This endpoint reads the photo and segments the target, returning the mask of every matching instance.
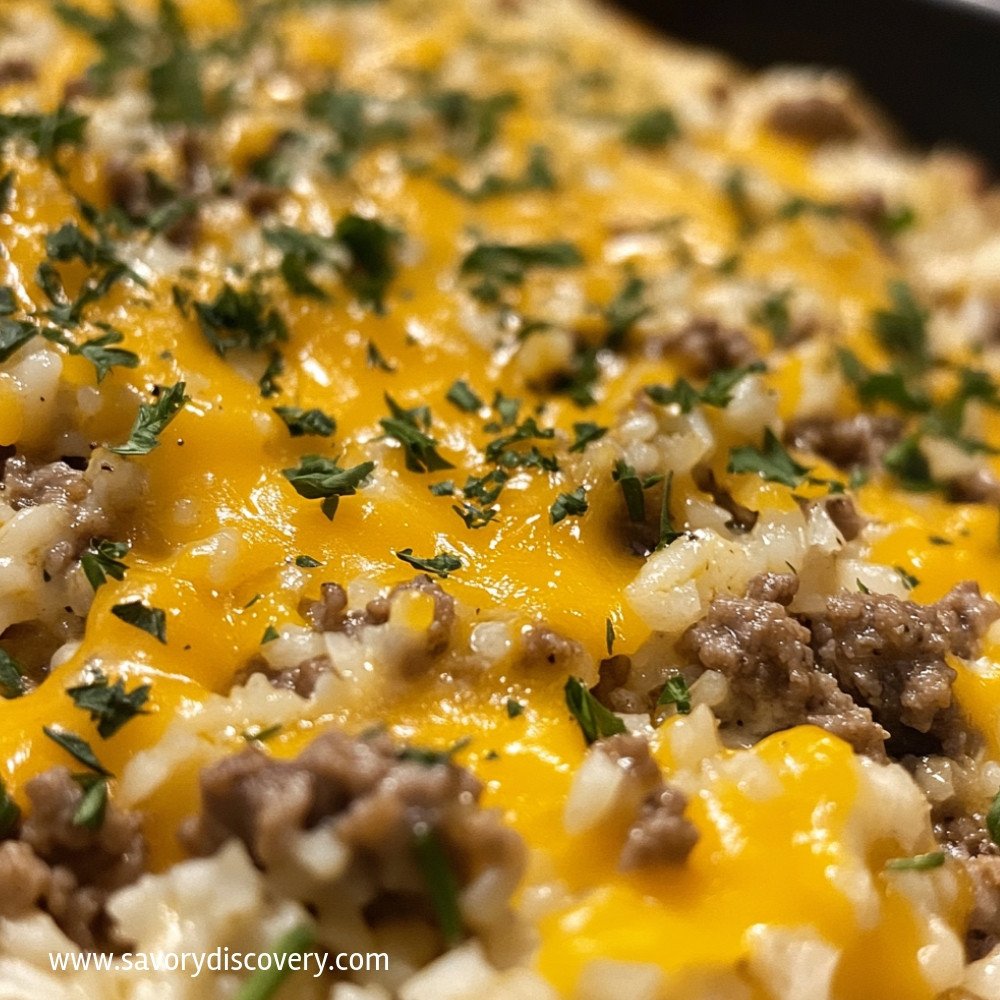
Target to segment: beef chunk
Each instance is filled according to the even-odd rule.
[[[715,711],[724,727],[755,740],[782,729],[804,723],[820,726],[850,742],[857,751],[882,759],[886,732],[872,720],[872,714],[839,688],[834,678],[816,669],[809,630],[793,618],[780,603],[752,597],[717,596],[705,617],[686,630],[679,643],[679,652],[703,668],[722,672],[729,681],[730,695]],[[767,585],[759,582],[753,589],[760,593]]]
[[[64,504],[79,504],[85,499],[89,491],[83,472],[63,461],[38,465],[31,463],[24,455],[12,455],[6,459],[3,469],[3,478],[0,484],[0,498],[16,510],[52,503]]]
[[[616,655],[600,661],[599,670],[599,682],[592,690],[592,694],[603,704],[615,712],[629,714],[648,711],[652,708],[651,699],[636,692],[629,685],[631,670],[631,658],[625,655]]]
[[[298,835],[322,827],[331,831],[350,853],[346,875],[355,893],[359,884],[368,885],[367,908],[374,912],[401,907],[432,919],[433,910],[415,852],[415,841],[422,831],[435,831],[460,888],[487,872],[495,872],[509,893],[523,871],[524,853],[520,839],[501,822],[498,814],[478,807],[481,786],[471,773],[446,759],[398,750],[385,735],[356,739],[331,730],[318,738],[293,761],[274,760],[254,748],[205,768],[201,776],[202,812],[182,827],[182,841],[194,854],[211,854],[230,838],[240,838],[262,870],[286,869]],[[299,879],[296,883],[304,901],[335,900],[337,887]]]
[[[971,961],[984,957],[1000,942],[1000,856],[979,856],[965,860],[964,864],[973,886],[973,908],[969,916],[966,934],[967,957]]]
[[[977,584],[964,582],[934,605],[923,606],[888,595],[845,593],[829,598],[824,612],[811,617],[812,647],[819,667],[834,677],[842,689],[870,708],[876,721],[893,735],[893,753],[927,753],[940,746],[949,757],[966,751],[971,736],[952,702],[951,687],[956,675],[945,659],[949,653],[963,658],[973,656],[983,634],[1000,613],[997,604],[980,596]]]
[[[752,579],[748,585],[746,594],[747,598],[752,600],[776,603],[786,607],[791,604],[798,590],[798,577],[791,573],[775,573],[769,572],[760,574]]]
[[[526,666],[534,668],[553,667],[564,673],[571,672],[572,665],[584,656],[583,647],[577,642],[561,635],[542,622],[525,629],[522,633],[522,651],[523,661]]]
[[[989,469],[984,468],[952,480],[948,485],[948,496],[952,501],[960,503],[986,503],[995,504],[1000,503],[1000,483]]]
[[[683,815],[688,801],[680,790],[664,782],[659,767],[650,752],[647,740],[641,736],[630,734],[619,734],[600,741],[597,747],[628,774],[636,802],[635,816],[628,829],[619,859],[619,867],[625,871],[666,864],[676,864],[685,861],[698,840],[698,829]]]
[[[697,828],[683,815],[688,801],[683,793],[672,785],[665,784],[657,791],[649,795],[642,804],[638,817],[628,831],[626,842],[621,854],[619,864],[624,871],[656,865],[684,862],[697,842],[698,836]]]
[[[0,62],[0,85],[5,85],[10,83],[29,82],[35,80],[37,75],[35,65],[28,59],[8,59]]]
[[[774,105],[767,116],[766,123],[772,130],[785,137],[810,144],[852,140],[858,136],[858,128],[853,115],[844,104],[826,97],[816,95],[780,101]]]
[[[886,450],[899,439],[903,423],[896,417],[859,414],[848,418],[837,418],[830,416],[804,418],[791,423],[785,434],[786,443],[799,450],[810,452],[826,459],[839,468],[848,469],[859,467],[870,468],[879,463]]]
[[[58,767],[42,773],[24,786],[32,808],[23,823],[18,839],[0,844],[0,914],[10,917],[21,916],[37,905],[49,912],[65,933],[84,948],[107,942],[103,906],[111,893],[136,880],[145,869],[146,851],[138,814],[126,813],[109,802],[102,825],[95,830],[74,824],[72,820],[84,793],[65,768]]]
[[[693,321],[672,338],[667,346],[671,352],[680,356],[690,365],[693,375],[705,379],[714,372],[752,363],[758,359],[754,346],[748,336],[742,331],[724,327],[715,319],[701,318]]]

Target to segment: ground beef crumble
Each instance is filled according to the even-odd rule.
[[[619,859],[619,866],[624,872],[664,864],[675,864],[685,861],[698,840],[698,830],[684,815],[688,799],[679,789],[663,781],[659,767],[651,755],[648,743],[644,737],[631,734],[619,734],[600,741],[597,745],[598,752],[602,752],[626,772],[634,787],[638,801],[635,817],[628,829]]]
[[[945,659],[949,654],[966,659],[974,655],[983,634],[1000,614],[1000,607],[980,595],[977,584],[966,582],[955,587],[937,603],[926,606],[887,595],[844,592],[827,599],[825,612],[810,617],[811,642],[818,667],[835,677],[841,688],[872,711],[875,720],[891,734],[890,752],[895,756],[943,751],[948,757],[967,753],[974,738],[953,703],[951,689],[956,675]]]
[[[399,749],[383,734],[357,739],[337,731],[326,731],[293,761],[276,760],[253,748],[207,767],[201,775],[202,812],[182,827],[182,842],[195,854],[208,855],[234,836],[244,843],[256,863],[266,872],[286,867],[297,836],[325,826],[350,853],[346,871],[355,890],[360,882],[367,887],[362,906],[371,919],[384,912],[411,914],[434,923],[427,882],[417,863],[414,843],[419,830],[435,830],[460,890],[488,872],[497,873],[509,896],[523,870],[525,854],[520,838],[502,823],[498,814],[477,805],[482,786],[472,774],[443,756],[428,756]],[[337,901],[337,883],[300,888],[305,902]],[[465,913],[466,923],[474,923],[477,915]]]
[[[33,778],[24,787],[31,806],[16,838],[0,844],[0,915],[15,918],[26,915],[37,906],[48,912],[70,938],[83,948],[110,947],[104,904],[111,893],[135,881],[145,871],[146,853],[139,814],[124,812],[109,802],[102,825],[95,830],[71,822],[84,792],[66,769],[58,766]]]
[[[714,709],[722,725],[743,742],[757,740],[773,732],[804,723],[820,726],[850,742],[857,751],[882,759],[885,734],[868,709],[859,705],[837,685],[836,679],[816,668],[809,630],[789,614],[781,602],[753,597],[719,596],[711,604],[706,616],[687,630],[677,646],[680,654],[703,669],[721,672],[729,682],[729,697]],[[777,596],[787,600],[789,581],[758,580],[752,584],[749,592]]]

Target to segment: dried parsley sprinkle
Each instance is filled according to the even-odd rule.
[[[143,708],[149,698],[151,683],[140,684],[127,693],[123,681],[119,678],[112,685],[102,671],[97,671],[87,683],[66,688],[76,707],[88,711],[92,722],[96,723],[99,735],[106,740],[138,714],[145,714]]]
[[[5,650],[0,649],[0,696],[8,700],[19,697],[27,691],[27,682],[24,676],[24,671],[20,663]]]
[[[455,467],[438,453],[436,441],[425,432],[429,427],[431,422],[430,410],[425,406],[407,410],[399,405],[386,393],[384,397],[392,416],[380,419],[380,424],[388,437],[392,438],[403,446],[406,466],[410,471],[421,472],[443,471]]]
[[[442,578],[446,578],[450,573],[461,568],[463,564],[460,558],[452,553],[440,553],[430,558],[414,557],[412,548],[406,548],[395,552],[398,559],[420,570],[435,574]]]
[[[483,407],[483,402],[468,385],[464,380],[456,380],[449,389],[445,398],[463,412],[472,413],[477,411]]]
[[[133,456],[138,455],[146,455],[159,446],[159,437],[189,399],[185,394],[185,382],[181,381],[170,387],[156,386],[154,390],[155,402],[151,404],[141,404],[126,444],[108,448],[116,454]]]
[[[166,645],[166,613],[161,609],[149,606],[137,599],[123,603],[114,605],[111,609],[111,614],[128,624],[148,633],[161,643]]]
[[[632,116],[627,123],[623,133],[623,139],[627,144],[646,149],[655,149],[660,148],[681,134],[676,118],[672,111],[665,107],[655,107]]]
[[[596,442],[605,436],[610,428],[601,426],[592,422],[575,422],[573,426],[575,437],[569,448],[569,452],[584,452],[589,444]]]
[[[306,499],[322,499],[321,510],[328,520],[333,520],[338,508],[341,497],[354,495],[359,487],[375,468],[375,463],[370,461],[345,469],[332,460],[318,455],[304,455],[298,466],[281,470],[282,474],[291,484],[298,494]]]
[[[336,430],[336,420],[318,408],[305,409],[291,406],[279,406],[273,408],[273,412],[284,422],[291,436],[296,437],[307,435],[330,437]]]
[[[679,674],[668,678],[657,700],[657,706],[674,705],[678,713],[686,715],[691,712],[692,706],[689,688],[685,679]]]
[[[91,539],[90,545],[80,557],[81,567],[89,583],[95,591],[106,582],[108,577],[121,581],[124,577],[127,567],[121,560],[129,551],[129,544],[125,542],[117,542],[104,539]]]
[[[893,871],[905,871],[909,870],[918,871],[932,870],[943,866],[945,862],[945,854],[940,851],[936,851],[915,856],[889,859],[885,864],[885,869]]]
[[[587,512],[589,506],[584,488],[581,486],[571,492],[565,492],[560,494],[550,507],[550,520],[553,525],[563,520],[568,516],[580,516]]]
[[[578,723],[587,743],[591,744],[598,739],[626,732],[626,728],[622,719],[599,702],[587,688],[582,681],[574,677],[569,677],[564,687],[565,700],[571,713]]]
[[[727,468],[730,473],[757,473],[766,480],[780,483],[793,488],[798,486],[809,470],[793,460],[773,432],[768,427],[765,431],[763,444],[761,448],[746,445],[734,447],[731,451]]]
[[[8,838],[15,830],[20,820],[21,810],[9,793],[3,781],[0,777],[0,838]]]

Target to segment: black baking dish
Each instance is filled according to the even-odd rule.
[[[912,140],[922,145],[956,145],[979,154],[1000,175],[1000,0],[664,0],[619,0],[619,4],[658,30],[680,39],[721,50],[751,67],[788,63],[817,64],[845,69],[890,113]]]

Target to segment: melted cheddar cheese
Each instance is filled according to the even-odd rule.
[[[302,623],[297,605],[326,581],[396,584],[413,576],[395,553],[456,553],[462,565],[442,584],[475,621],[539,622],[580,642],[596,664],[612,629],[615,653],[638,651],[655,633],[626,595],[643,561],[621,538],[622,494],[617,482],[566,451],[579,420],[611,428],[648,385],[671,385],[690,372],[671,354],[602,357],[590,407],[540,387],[526,356],[533,344],[498,329],[494,311],[471,298],[459,264],[476,242],[571,242],[585,263],[562,269],[530,268],[504,295],[513,317],[541,317],[596,348],[604,335],[606,310],[630,272],[651,283],[686,266],[690,277],[674,299],[702,296],[734,253],[743,279],[803,287],[837,313],[837,340],[874,368],[885,362],[871,320],[906,267],[861,222],[845,217],[823,223],[804,212],[765,237],[745,241],[738,204],[717,179],[721,164],[761,178],[789,197],[831,201],[813,168],[813,150],[759,126],[724,131],[685,122],[682,147],[629,145],[600,119],[642,112],[658,50],[641,32],[589,13],[546,44],[530,21],[491,40],[475,4],[393,2],[290,11],[272,24],[284,47],[280,73],[251,79],[245,105],[210,132],[214,162],[237,176],[273,146],[301,93],[331,78],[391,103],[414,79],[433,78],[463,46],[471,52],[472,90],[519,96],[503,117],[499,173],[514,176],[539,144],[548,148],[555,184],[473,201],[440,183],[470,170],[459,154],[430,141],[404,153],[388,143],[361,150],[344,177],[322,171],[287,189],[279,209],[282,224],[326,233],[347,211],[382,221],[404,235],[383,311],[365,306],[334,280],[325,299],[294,294],[280,279],[267,279],[267,299],[288,325],[277,395],[264,398],[257,383],[267,356],[220,356],[172,291],[180,285],[189,303],[212,301],[224,277],[253,267],[257,222],[235,202],[203,213],[195,249],[135,257],[146,288],[121,280],[88,309],[88,320],[120,329],[139,366],[113,368],[95,390],[93,365],[82,355],[59,352],[61,391],[75,399],[75,431],[94,445],[121,444],[152,387],[185,382],[189,399],[150,453],[132,458],[147,484],[118,533],[131,544],[125,575],[96,589],[81,639],[32,692],[3,703],[0,748],[5,785],[23,806],[25,781],[67,758],[42,726],[63,726],[88,740],[114,775],[214,697],[228,694],[237,671],[259,652],[264,629]],[[411,743],[439,748],[470,740],[455,756],[485,783],[484,804],[498,808],[534,853],[526,887],[555,883],[563,894],[539,917],[535,968],[564,996],[574,996],[588,962],[606,960],[655,966],[680,991],[687,975],[745,969],[753,927],[810,928],[840,953],[831,996],[929,998],[936,993],[918,958],[923,943],[912,904],[880,866],[906,850],[891,840],[864,849],[878,904],[875,921],[863,921],[841,878],[857,852],[849,830],[861,779],[848,745],[810,726],[780,732],[744,752],[766,767],[777,784],[758,801],[723,769],[693,797],[688,813],[701,838],[684,866],[628,873],[616,869],[621,830],[603,825],[574,837],[563,830],[563,809],[587,749],[563,696],[564,675],[523,669],[508,655],[461,681],[435,675],[370,683],[356,698],[287,726],[267,741],[269,753],[291,757],[328,725],[359,732],[376,722]],[[859,508],[878,524],[864,559],[917,577],[910,599],[932,602],[961,580],[976,579],[986,594],[1000,594],[996,509],[909,491],[878,473],[856,492]],[[45,236],[80,217],[80,199],[106,209],[113,151],[92,143],[64,151],[59,173],[22,144],[7,147],[2,163],[16,178],[0,222],[0,279],[22,304],[47,305],[33,277],[46,257]],[[483,407],[467,413],[445,401],[460,379],[488,406],[499,392],[554,432],[562,470],[512,473],[493,522],[471,531],[429,484],[488,473]],[[198,809],[197,759],[177,769],[140,803],[155,869],[180,860],[177,825]],[[152,688],[147,710],[105,740],[64,691],[94,669]],[[66,86],[101,54],[87,34],[59,25],[60,43],[34,83],[2,85],[4,103],[54,113]],[[769,365],[759,379],[781,419],[792,420],[810,401],[816,360],[806,347],[773,350],[765,318],[746,328]],[[374,460],[376,472],[328,518],[281,474],[312,452],[348,466]],[[713,463],[739,503],[767,515],[798,510],[791,489],[752,473],[728,474],[725,459],[743,440],[720,409],[704,408],[718,448]],[[956,698],[1000,755],[1000,675],[989,643],[977,664],[957,663]],[[399,444],[383,435],[387,393],[403,408],[429,406],[438,451],[454,469],[415,474]],[[16,372],[0,372],[0,444],[44,449],[48,429],[37,429]],[[240,29],[241,5],[224,0],[179,3],[190,37],[203,45]],[[333,438],[291,437],[275,405],[321,409],[337,419]],[[165,612],[166,643],[112,615],[111,607],[136,599]],[[574,80],[604,71],[615,81],[582,125],[573,118]],[[668,777],[674,767],[672,732],[690,721],[674,715],[651,735],[654,754]],[[559,495],[584,486],[588,511],[553,524],[548,511]],[[417,632],[431,621],[431,599],[416,594],[392,613]],[[942,919],[959,930],[970,900],[956,889]],[[674,518],[685,496],[706,498],[684,474],[674,482]],[[219,753],[246,745],[232,726],[212,735]],[[833,383],[831,403],[846,412],[857,406],[849,386]],[[86,272],[72,262],[61,271],[71,296]],[[981,437],[997,441],[997,411],[986,410]],[[811,457],[816,482],[844,478]],[[827,485],[801,483],[800,496],[825,496]],[[22,4],[53,25],[47,3]],[[517,718],[503,712],[509,697],[525,706]],[[628,49],[654,53],[628,66]],[[296,567],[304,553],[322,567]],[[133,0],[133,14],[156,8]]]

